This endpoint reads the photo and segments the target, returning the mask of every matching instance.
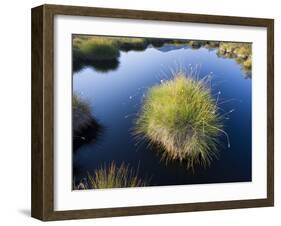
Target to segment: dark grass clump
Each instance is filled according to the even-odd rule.
[[[105,128],[100,123],[93,115],[91,111],[90,104],[85,100],[80,97],[76,94],[73,94],[72,105],[72,115],[73,137],[73,151],[74,151],[78,150],[81,146],[87,143],[97,143],[98,141],[101,137],[103,133]]]
[[[78,36],[73,39],[73,48],[72,52],[73,60],[73,71],[75,72],[80,70],[86,67],[90,67],[94,68],[97,72],[106,72],[117,69],[119,65],[119,60],[120,52],[116,44],[111,38],[106,38],[85,36]]]
[[[73,120],[72,125],[73,123],[73,130],[75,133],[80,131],[80,130],[85,128],[89,126],[90,125],[92,121],[92,117],[90,107],[88,103],[84,100],[77,96],[78,95],[73,94],[72,103]]]
[[[216,102],[213,98],[207,85],[204,80],[197,81],[181,72],[175,75],[174,79],[155,86],[150,89],[147,94],[140,115],[136,122],[135,133],[138,137],[149,141],[150,144],[160,146],[159,150],[161,150],[162,158],[168,160],[177,160],[186,164],[186,168],[193,168],[197,164],[205,166],[210,164],[212,159],[217,156],[217,147],[219,140],[219,135],[223,132],[222,127],[223,127]]]

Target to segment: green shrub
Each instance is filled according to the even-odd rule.
[[[174,76],[174,79],[155,86],[150,89],[147,94],[140,115],[136,122],[135,133],[137,137],[147,139],[149,143],[158,145],[164,159],[169,160],[178,160],[185,163],[188,168],[192,168],[197,164],[206,166],[210,164],[212,158],[216,156],[217,152],[218,136],[223,132],[221,120],[216,102],[212,97],[209,88],[204,80],[197,81],[187,76],[183,73],[179,73]]]

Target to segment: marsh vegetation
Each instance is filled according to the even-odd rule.
[[[73,150],[75,151],[81,146],[87,143],[96,143],[96,142],[102,133],[104,129],[92,114],[90,105],[87,101],[80,97],[76,94],[73,94],[72,101],[72,118],[73,140]]]
[[[209,165],[213,157],[216,156],[218,140],[219,135],[223,132],[222,125],[222,118],[219,114],[216,100],[212,96],[209,89],[207,79],[202,79],[198,81],[182,72],[175,74],[173,79],[165,82],[160,85],[154,86],[148,90],[139,118],[137,120],[135,133],[138,137],[146,139],[153,144],[155,143],[159,145],[161,150],[162,158],[169,160],[178,160],[185,163],[188,168],[194,168],[195,164]]]
[[[245,71],[248,72],[247,76],[251,76],[252,58],[251,43],[237,43],[213,41],[193,40],[169,39],[141,38],[128,38],[110,37],[88,36],[83,36],[78,35],[73,37],[73,68],[75,72],[86,66],[93,66],[97,71],[104,72],[117,69],[119,64],[120,51],[128,52],[129,51],[143,51],[150,46],[157,48],[167,45],[181,46],[184,45],[189,46],[193,49],[200,49],[201,47],[213,50],[216,49],[218,57],[229,58],[234,58],[238,64],[240,64]]]
[[[226,58],[233,58],[235,59],[237,63],[241,65],[245,71],[251,74],[252,64],[252,55],[251,44],[247,43],[224,43],[222,42],[219,46],[217,54],[218,56]]]
[[[121,164],[118,168],[114,162],[113,161],[110,165],[106,166],[106,165],[97,169],[93,174],[88,173],[87,179],[84,179],[84,181],[80,181],[79,185],[74,185],[74,189],[98,189],[113,188],[136,187],[141,187],[146,186],[146,182],[142,179],[139,178],[137,172],[124,163]]]
[[[251,91],[252,51],[250,43],[241,43],[195,40],[140,38],[73,35],[73,134],[74,150],[73,165],[74,189],[93,189],[190,184],[251,181]],[[175,67],[174,62],[178,62],[184,69]],[[148,176],[152,180],[145,180]],[[196,70],[198,64],[201,68]]]

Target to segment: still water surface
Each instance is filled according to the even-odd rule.
[[[113,69],[101,72],[92,67],[85,67],[79,71],[75,71],[73,77],[73,92],[89,103],[93,116],[103,128],[95,142],[87,142],[75,146],[73,153],[73,173],[76,183],[87,176],[87,172],[92,173],[97,169],[114,161],[118,166],[123,162],[138,170],[139,177],[149,179],[149,185],[170,185],[251,181],[251,87],[252,82],[248,75],[234,59],[226,59],[218,57],[215,50],[211,50],[204,48],[196,49],[167,45],[157,49],[150,47],[143,51],[137,51],[121,52],[118,65]],[[207,168],[198,168],[193,172],[175,162],[167,164],[160,161],[160,156],[144,143],[138,144],[132,133],[137,114],[141,108],[143,99],[148,88],[160,83],[164,80],[171,78],[170,69],[184,68],[190,71],[197,66],[199,79],[207,75],[212,76],[212,94],[216,99],[219,92],[221,93],[218,100],[222,109],[222,113],[232,111],[224,122],[224,130],[228,133],[230,140],[230,148],[227,147],[227,140],[222,135],[219,159],[213,160],[211,166]]]

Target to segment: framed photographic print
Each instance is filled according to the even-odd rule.
[[[269,19],[203,15],[52,5],[43,5],[32,9],[32,216],[42,220],[58,220],[210,210],[273,206],[274,198],[274,21]]]

